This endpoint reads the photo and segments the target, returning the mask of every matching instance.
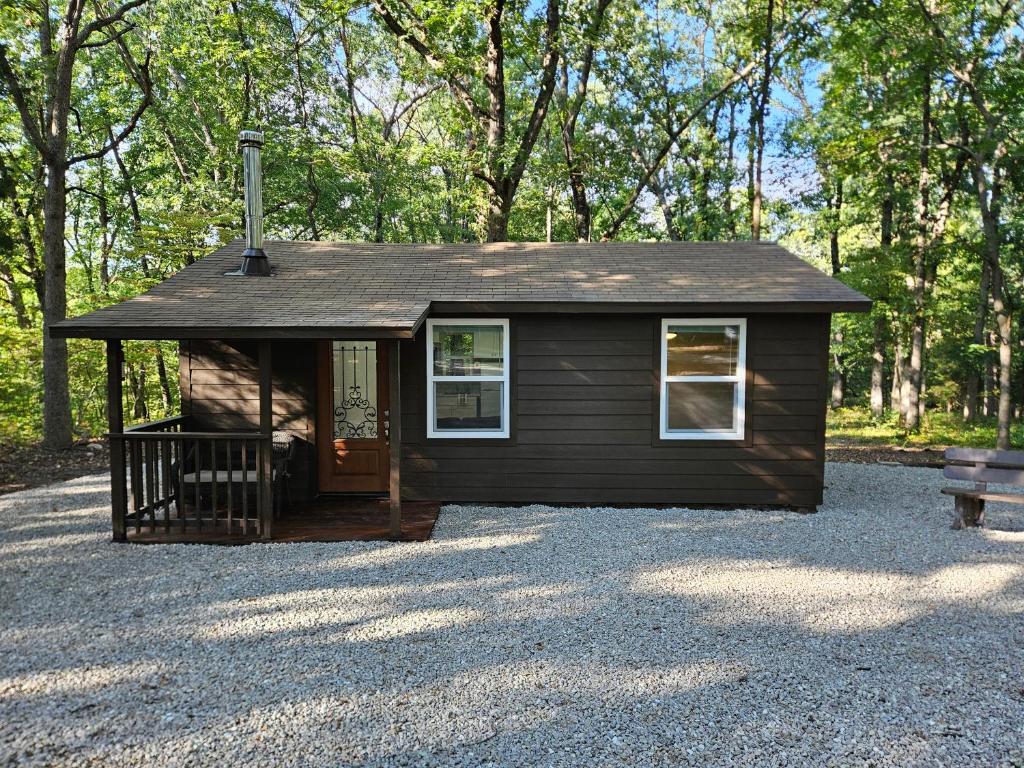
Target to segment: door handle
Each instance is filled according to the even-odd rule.
[[[383,424],[384,435],[385,443],[390,446],[390,410],[386,408],[383,412],[384,419]]]

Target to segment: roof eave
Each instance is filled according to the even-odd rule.
[[[285,327],[221,326],[176,327],[135,325],[130,326],[77,324],[72,321],[65,321],[48,327],[51,338],[73,338],[138,340],[239,339],[283,340],[288,339],[404,339],[413,338],[419,323],[414,327],[356,326],[308,326],[298,325]]]
[[[430,315],[472,312],[488,313],[611,314],[651,314],[689,312],[702,314],[717,313],[782,314],[828,314],[844,312],[862,313],[871,311],[872,301],[866,298],[852,299],[840,300],[771,302],[754,302],[750,301],[728,302],[715,301],[701,302],[624,302],[620,301],[598,302],[591,301],[527,302],[432,302]]]
[[[597,302],[592,301],[526,302],[434,302],[409,326],[336,326],[324,325],[258,326],[246,325],[190,326],[144,325],[81,323],[72,318],[49,326],[48,332],[52,338],[128,339],[163,340],[212,339],[406,339],[414,337],[428,316],[458,313],[500,314],[639,314],[684,313],[829,314],[843,312],[869,312],[873,303],[866,298],[834,301],[746,302],[625,302],[619,301]]]

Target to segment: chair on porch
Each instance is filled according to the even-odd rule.
[[[198,504],[213,503],[209,496],[213,485],[223,488],[229,483],[243,492],[234,495],[236,507],[246,492],[251,497],[256,494],[257,456],[255,451],[246,451],[243,467],[243,454],[241,446],[233,446],[229,456],[218,456],[219,463],[215,469],[213,457],[206,451],[197,452],[196,447],[192,445],[186,454],[182,476],[184,488],[177,488],[177,465],[172,472],[176,499],[187,501],[189,488],[200,488]],[[291,507],[291,495],[288,481],[291,477],[291,464],[294,458],[297,438],[289,432],[275,431],[272,435],[271,479],[273,492],[274,518],[280,517],[283,511]],[[225,493],[220,493],[220,499],[229,498]],[[226,458],[230,466],[223,465]],[[179,508],[179,516],[184,511]]]

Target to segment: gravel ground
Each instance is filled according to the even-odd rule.
[[[417,765],[597,766],[1024,765],[1024,508],[992,506],[987,530],[950,532],[952,500],[936,494],[943,481],[937,470],[831,463],[826,504],[818,515],[756,511],[630,510],[446,507],[430,543],[285,544],[227,548],[176,545],[143,547],[109,544],[106,479],[97,475],[0,497],[0,765],[208,766]]]

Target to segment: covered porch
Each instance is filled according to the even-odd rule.
[[[381,484],[376,494],[320,494],[294,499],[289,491],[290,466],[299,439],[275,422],[273,351],[275,344],[265,338],[247,341],[255,354],[253,377],[258,379],[258,406],[253,429],[213,428],[210,420],[187,413],[130,427],[125,427],[123,388],[123,344],[120,338],[107,338],[106,348],[113,540],[143,543],[199,542],[228,544],[275,541],[424,540],[430,535],[440,505],[430,502],[413,502],[403,508],[400,491],[401,408],[385,410],[381,439],[386,442],[385,466],[381,467]],[[398,339],[380,339],[374,343],[380,348],[385,402],[400,402],[400,349]],[[193,386],[182,377],[182,389]]]

